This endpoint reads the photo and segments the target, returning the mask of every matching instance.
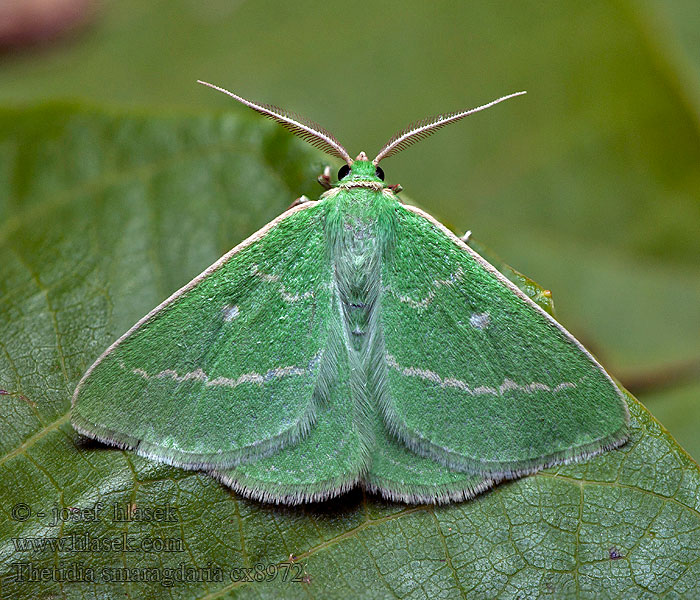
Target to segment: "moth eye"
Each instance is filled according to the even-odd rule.
[[[348,175],[350,171],[350,167],[346,164],[341,167],[338,172],[338,180],[342,180],[344,177]]]
[[[376,169],[375,173],[378,178],[383,181],[384,181],[385,176],[383,170],[382,171],[381,167],[377,166]]]

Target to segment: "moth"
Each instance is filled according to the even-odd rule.
[[[594,357],[563,327],[461,239],[421,209],[400,202],[396,186],[385,185],[380,161],[466,116],[518,94],[513,94],[473,109],[445,114],[415,123],[395,134],[371,161],[363,151],[354,160],[329,132],[312,122],[274,106],[252,102],[216,86],[207,84],[275,121],[344,163],[335,182],[315,201],[303,199],[233,249],[141,319],[102,354],[80,380],[72,401],[72,425],[80,434],[180,468],[205,470],[242,495],[262,501],[292,505],[329,499],[359,485],[390,500],[411,503],[446,503],[466,500],[498,483],[552,466],[590,457],[625,443],[630,416],[622,393]]]

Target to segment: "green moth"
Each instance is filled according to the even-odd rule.
[[[607,373],[571,334],[459,238],[423,210],[399,202],[396,186],[386,186],[378,162],[446,125],[512,96],[470,110],[446,114],[411,125],[394,136],[371,162],[363,152],[354,160],[332,135],[318,125],[279,108],[252,102],[207,83],[275,121],[344,162],[336,182],[316,202],[304,199],[237,246],[140,320],[99,357],[80,380],[73,398],[72,425],[81,434],[181,468],[205,470],[243,495],[264,501],[288,504],[324,500],[358,485],[394,501],[439,503],[465,500],[503,480],[594,455],[625,443],[629,419],[625,398]]]

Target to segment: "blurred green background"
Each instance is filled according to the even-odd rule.
[[[553,292],[559,319],[596,354],[612,374],[628,386],[696,459],[700,457],[700,194],[700,14],[696,0],[658,0],[567,2],[379,2],[375,3],[194,0],[37,1],[37,5],[62,7],[66,25],[75,14],[64,10],[70,3],[86,12],[81,26],[38,44],[27,43],[31,36],[7,38],[0,59],[0,104],[19,107],[55,99],[74,99],[95,106],[159,113],[245,110],[223,95],[195,84],[196,79],[207,80],[259,101],[280,105],[314,120],[331,130],[353,155],[363,149],[372,156],[394,132],[414,120],[446,111],[470,107],[523,88],[528,94],[457,124],[382,164],[389,182],[402,184],[410,198],[456,230],[472,229],[475,238]],[[51,26],[34,36],[50,38]],[[27,23],[38,29],[39,18]]]

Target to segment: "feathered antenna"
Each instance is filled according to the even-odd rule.
[[[274,120],[302,139],[325,152],[342,159],[350,166],[353,162],[348,153],[332,134],[317,124],[296,114],[270,104],[259,104],[245,99],[227,90],[207,82],[199,80],[197,82],[224,93],[265,116]]]
[[[372,164],[376,165],[384,158],[388,157],[427,137],[446,125],[461,119],[476,112],[483,110],[503,101],[526,93],[524,90],[516,93],[510,94],[478,107],[467,110],[448,113],[425,119],[412,124],[395,134],[380,151],[374,159]]]

